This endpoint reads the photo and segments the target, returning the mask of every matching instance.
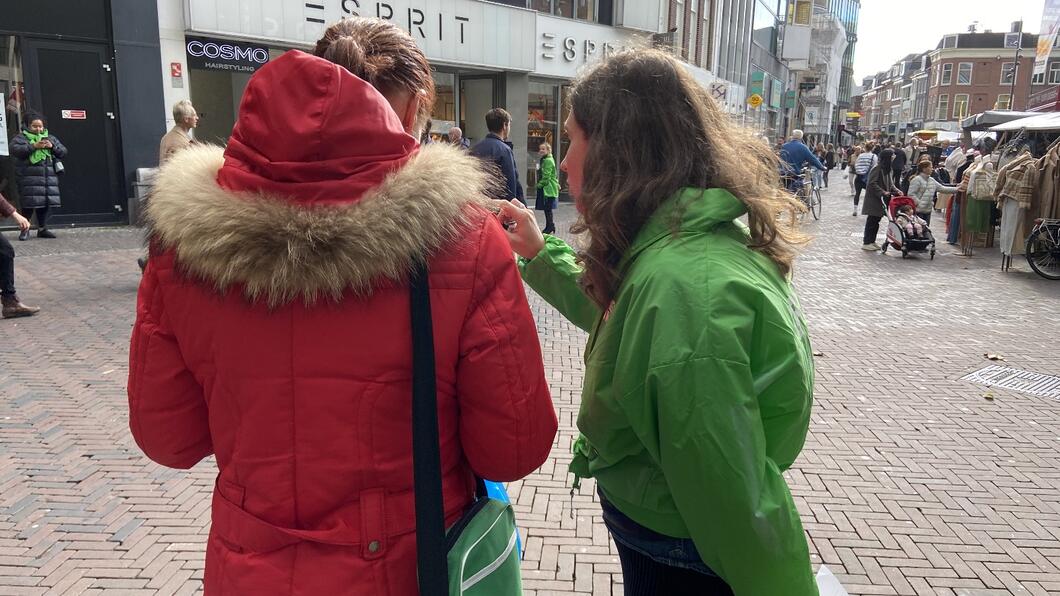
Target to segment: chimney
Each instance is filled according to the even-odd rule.
[[[1014,21],[1011,26],[1010,32],[1017,33],[1022,31],[1023,23],[1022,21]]]

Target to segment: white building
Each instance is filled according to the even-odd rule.
[[[723,1],[708,0],[508,0],[503,3],[462,0],[157,0],[165,100],[169,106],[186,97],[192,100],[202,117],[196,136],[205,141],[224,142],[234,124],[243,90],[255,69],[289,49],[310,49],[329,23],[354,14],[390,19],[412,34],[434,67],[437,99],[432,116],[434,135],[444,135],[451,126],[460,126],[472,143],[486,135],[484,113],[494,107],[503,107],[513,114],[511,135],[519,162],[526,165],[523,184],[535,184],[538,145],[547,140],[561,161],[568,142],[562,128],[569,83],[583,67],[618,47],[658,44],[672,45],[689,63],[690,71],[730,113],[742,112],[746,98],[747,56],[735,48],[748,46],[749,25],[738,19],[722,18]],[[733,80],[718,79],[707,67],[722,66]],[[753,0],[735,0],[739,4],[748,4]]]

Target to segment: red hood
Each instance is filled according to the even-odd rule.
[[[217,174],[217,182],[224,188],[235,191],[256,191],[287,196],[294,202],[305,204],[342,204],[355,202],[367,191],[379,185],[387,175],[403,166],[419,149],[418,141],[405,132],[399,118],[385,98],[372,86],[338,65],[300,51],[292,50],[263,67],[250,79],[242,98],[238,118],[225,152],[224,164]]]

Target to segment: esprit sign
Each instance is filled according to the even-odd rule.
[[[360,16],[386,19],[407,31],[432,63],[485,67],[516,71],[533,71],[535,63],[535,11],[476,0],[238,0],[186,0],[189,12],[188,30],[212,36],[262,40],[270,45],[305,48],[314,44],[323,34],[327,26],[345,17]]]
[[[189,68],[196,69],[229,71],[253,73],[261,66],[268,62],[270,58],[269,52],[267,48],[242,43],[193,37],[188,36],[186,40],[186,51]]]
[[[638,45],[644,40],[635,33],[609,27],[537,14],[538,44],[538,58],[535,73],[573,78],[580,68],[613,52],[624,48]]]

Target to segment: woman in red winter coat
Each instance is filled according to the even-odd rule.
[[[250,81],[227,149],[201,145],[178,154],[161,170],[148,210],[152,254],[140,288],[130,359],[130,425],[136,441],[148,456],[164,466],[187,469],[213,454],[218,466],[204,585],[208,594],[356,594],[409,595],[417,593],[411,431],[411,327],[407,278],[417,261],[427,259],[433,311],[444,501],[447,524],[456,521],[472,500],[475,474],[498,482],[520,479],[546,461],[557,427],[533,319],[503,230],[481,205],[486,178],[473,158],[442,143],[423,148],[415,141],[435,99],[427,60],[406,33],[384,21],[354,18],[332,26],[311,55],[292,50],[259,70]]]

